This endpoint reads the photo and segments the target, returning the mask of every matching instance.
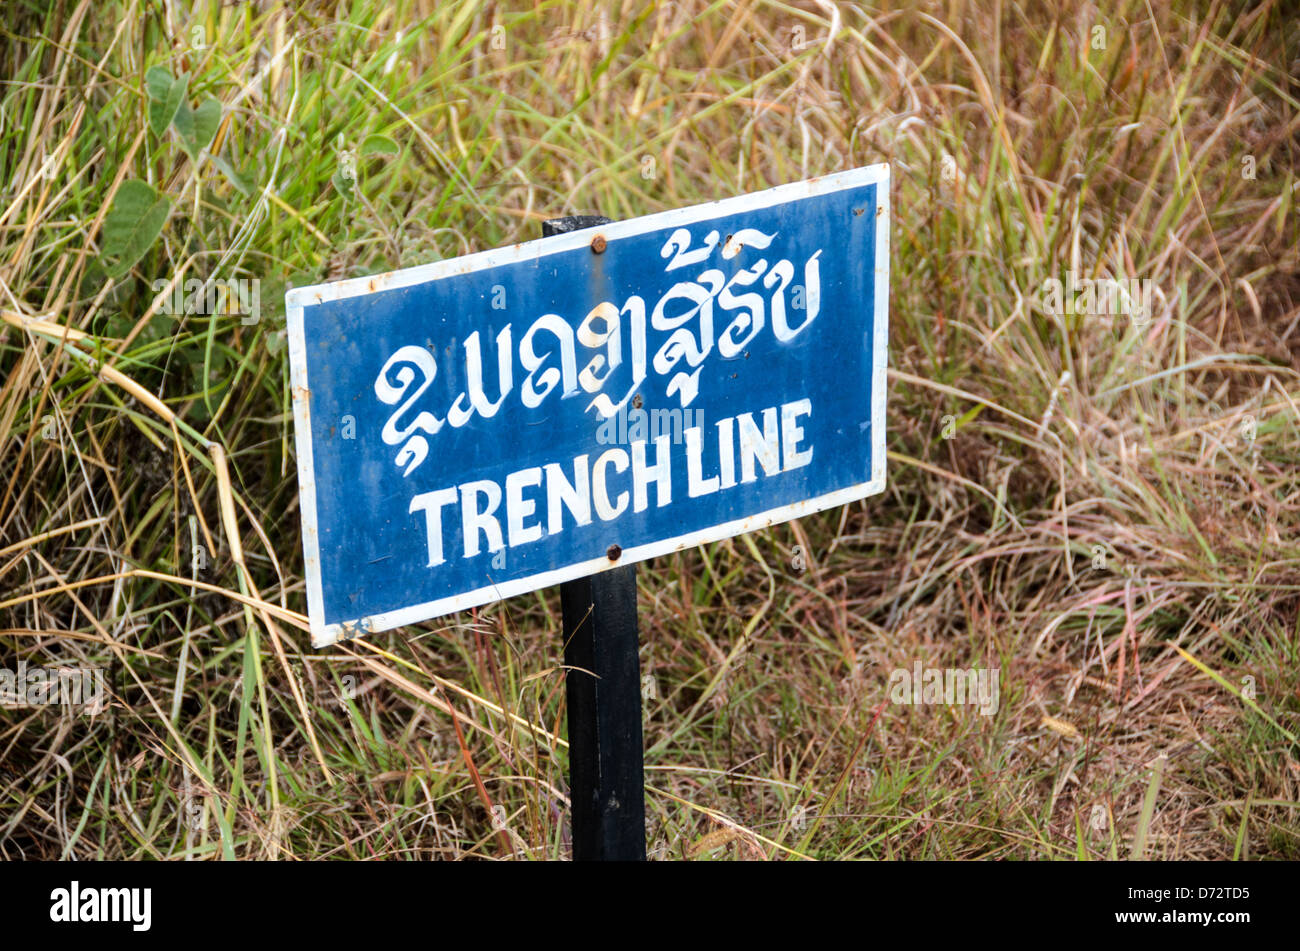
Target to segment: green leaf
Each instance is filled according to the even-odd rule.
[[[340,167],[331,178],[331,181],[338,192],[345,197],[351,198],[354,192],[355,180],[343,174],[343,169]]]
[[[154,66],[147,71],[145,76],[147,93],[151,100],[162,100],[166,99],[175,81],[169,70],[162,66]]]
[[[182,140],[183,145],[192,158],[197,158],[199,152],[212,142],[220,123],[222,112],[221,104],[215,99],[209,97],[196,109],[190,109],[187,104],[183,105],[175,115],[174,122]]]
[[[252,197],[254,190],[250,182],[236,171],[232,163],[223,157],[212,154],[211,159],[216,166],[244,197]]]
[[[103,248],[101,257],[110,275],[115,278],[123,276],[148,250],[160,234],[170,212],[170,201],[145,182],[132,178],[122,183],[105,218],[103,228]]]
[[[220,102],[214,98],[208,97],[194,112],[195,140],[197,148],[207,148],[212,142],[220,125],[223,110]]]
[[[155,96],[155,92],[161,90],[162,79],[156,76],[152,79],[147,78],[150,97],[148,116],[149,125],[156,135],[161,137],[182,109],[189,110],[185,100],[188,87],[188,75],[172,81],[166,76],[169,86],[161,96]]]
[[[380,134],[371,134],[364,139],[358,152],[363,156],[374,154],[397,155],[400,151],[400,146],[395,140],[388,136]]]

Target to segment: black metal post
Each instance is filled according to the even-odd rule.
[[[638,648],[636,566],[627,564],[562,584],[561,593],[567,697],[573,860],[643,861],[646,857],[641,696]],[[544,221],[543,234],[548,236],[609,224],[612,220],[598,216],[575,216]]]

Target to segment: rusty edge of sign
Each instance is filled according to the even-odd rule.
[[[699,531],[623,550],[616,560],[604,556],[397,610],[334,624],[323,623],[323,598],[303,309],[320,303],[415,285],[512,263],[534,260],[588,246],[592,238],[581,230],[378,275],[290,289],[285,296],[307,591],[312,647],[319,648],[361,634],[381,632],[482,605],[605,570],[749,532],[854,501],[884,491],[886,478],[885,417],[889,281],[889,165],[878,164],[784,185],[749,194],[613,223],[600,229],[610,247],[619,239],[867,185],[877,183],[876,238],[872,403],[872,480]]]

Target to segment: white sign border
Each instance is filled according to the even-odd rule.
[[[599,229],[611,247],[621,238],[693,224],[701,221],[877,183],[874,331],[871,428],[873,469],[871,481],[684,535],[623,550],[617,562],[601,557],[416,605],[347,622],[323,624],[323,596],[306,355],[304,307],[419,284],[521,261],[531,261],[590,245],[593,229],[558,235],[378,275],[292,289],[286,293],[286,311],[308,605],[312,647],[319,648],[359,634],[376,633],[446,615],[624,565],[748,532],[865,498],[884,491],[886,479],[885,413],[888,330],[890,167],[880,163],[748,194],[605,225]]]

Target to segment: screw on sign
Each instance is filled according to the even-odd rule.
[[[640,681],[636,625],[636,563],[858,500],[883,490],[888,278],[888,168],[873,166],[619,223],[595,215],[547,221],[542,239],[378,276],[290,290],[286,296],[309,612],[314,647],[363,633],[383,631],[559,584],[564,622],[575,858],[638,859],[645,857]],[[337,420],[354,419],[350,439],[341,438]]]

